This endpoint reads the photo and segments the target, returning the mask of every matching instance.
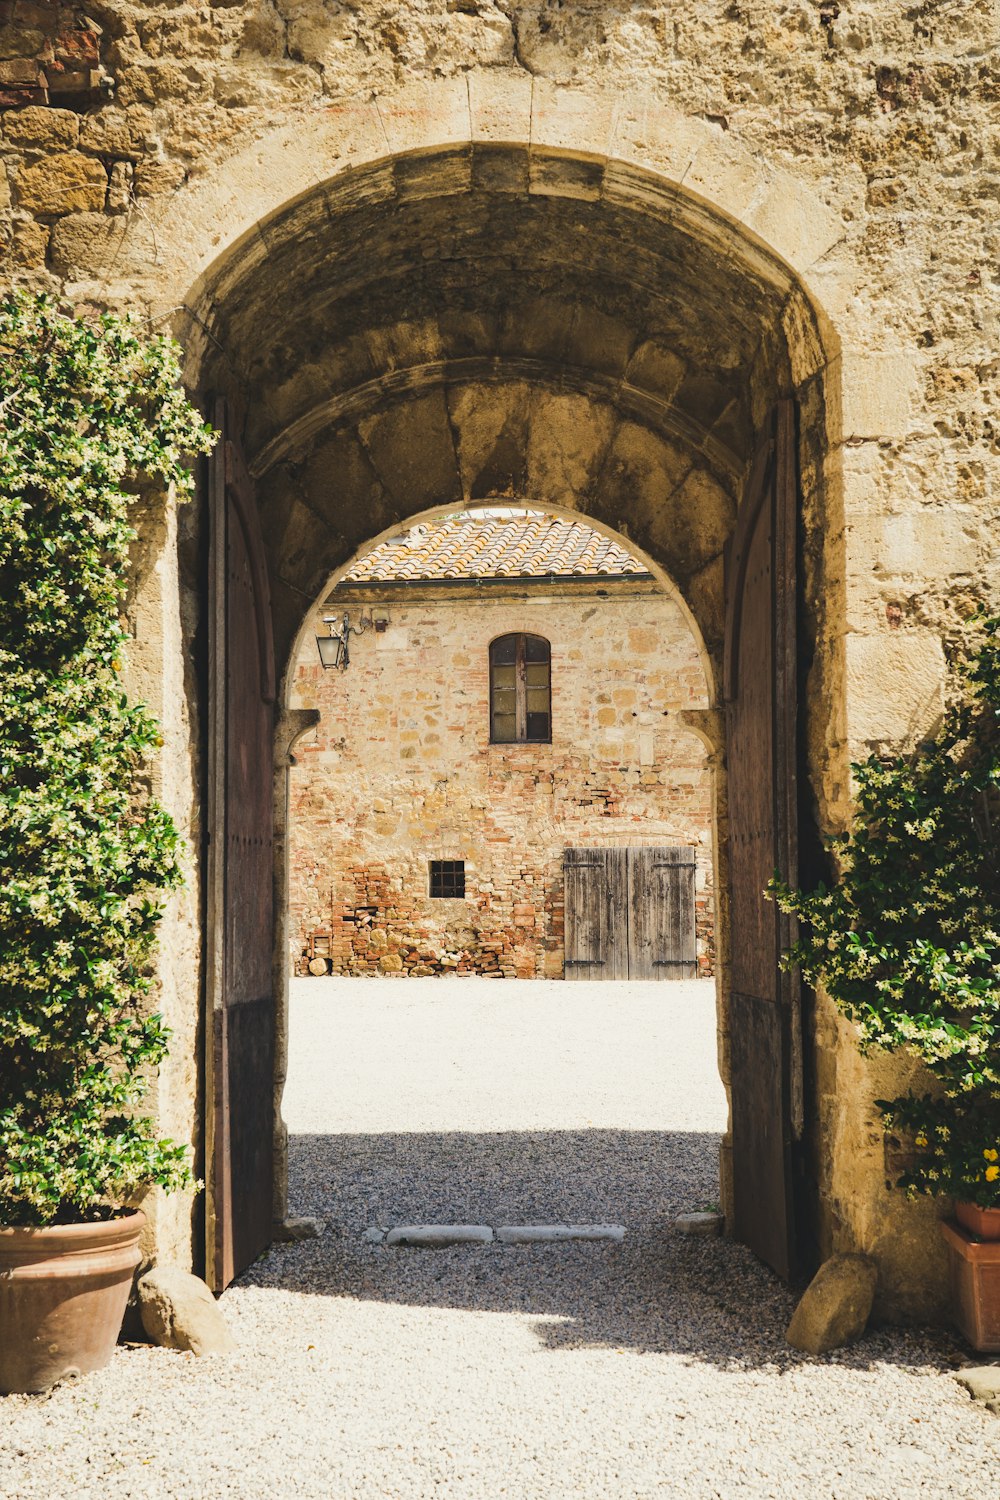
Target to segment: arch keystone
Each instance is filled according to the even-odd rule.
[[[530,148],[532,152],[570,154],[603,160],[607,158],[611,139],[616,96],[609,93],[591,93],[544,79],[535,78],[532,93]]]
[[[491,144],[526,146],[530,140],[533,85],[532,76],[523,73],[489,71],[474,71],[467,74],[471,138],[474,145]]]

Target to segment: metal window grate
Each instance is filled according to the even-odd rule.
[[[461,860],[431,860],[430,865],[430,897],[435,898],[465,898],[465,863]]]

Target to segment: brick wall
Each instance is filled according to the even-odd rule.
[[[702,743],[679,719],[683,710],[704,707],[708,697],[696,647],[678,606],[664,594],[645,591],[614,598],[556,596],[482,601],[459,598],[392,596],[387,629],[352,640],[349,669],[323,672],[311,639],[295,671],[295,703],[321,709],[320,726],[298,743],[291,779],[292,957],[301,973],[309,933],[322,930],[334,972],[424,974],[452,971],[511,977],[561,977],[563,962],[563,847],[686,843],[696,848],[699,972],[711,975],[714,959],[709,773]],[[516,629],[545,635],[551,643],[553,739],[546,745],[489,744],[489,640]],[[428,864],[433,859],[465,860],[465,900],[428,897]]]

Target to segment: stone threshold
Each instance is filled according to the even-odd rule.
[[[365,1231],[364,1238],[371,1243],[392,1246],[435,1248],[465,1244],[476,1245],[496,1243],[513,1245],[578,1241],[607,1241],[621,1243],[625,1236],[625,1226],[606,1224],[570,1224],[489,1226],[466,1224],[408,1224],[388,1228],[372,1227]]]

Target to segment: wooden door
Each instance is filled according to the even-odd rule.
[[[693,847],[629,848],[629,978],[637,980],[668,980],[697,978],[695,916],[696,861]]]
[[[796,536],[797,505],[794,404],[788,399],[777,406],[755,456],[727,561],[727,604],[725,658],[729,840],[731,994],[729,1004],[735,1233],[782,1276],[791,1277],[796,1271],[795,1205],[793,1199],[793,1145],[802,1132],[800,1017],[797,977],[780,971],[778,958],[792,937],[788,921],[763,892],[776,869],[794,884],[797,875]]]
[[[624,979],[628,977],[628,884],[627,849],[567,849],[564,854],[565,912],[565,948],[564,975],[567,980]]]
[[[564,858],[565,978],[574,980],[609,979],[669,980],[696,977],[695,914],[695,851],[689,847],[566,849]]]
[[[272,1220],[274,1049],[272,783],[275,684],[267,573],[251,481],[223,402],[217,403],[214,418],[220,435],[210,467],[208,911],[208,966],[206,1200],[206,1276],[213,1290],[221,1290],[256,1258],[271,1240]]]

